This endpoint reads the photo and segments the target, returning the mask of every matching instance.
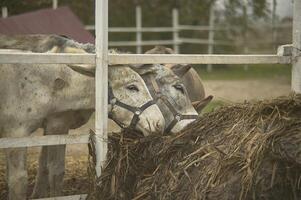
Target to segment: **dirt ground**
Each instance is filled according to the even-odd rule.
[[[267,99],[289,94],[291,90],[290,82],[286,79],[282,78],[277,79],[261,80],[210,80],[204,81],[204,85],[207,95],[213,95],[215,100],[227,101],[234,102],[241,102],[247,100],[252,100]]]
[[[275,80],[243,80],[245,81],[237,80],[210,80],[204,81],[207,96],[208,95],[213,95],[215,100],[235,102],[240,102],[246,100],[251,100],[271,98],[283,95],[286,95],[290,93],[290,82],[285,79],[279,79]],[[66,170],[66,174],[64,182],[64,195],[81,194],[88,192],[87,170],[88,152],[87,145],[67,145]],[[34,182],[34,178],[36,173],[38,154],[41,148],[30,148],[28,152],[29,158],[28,157],[29,177],[29,185],[28,194],[30,194],[33,188]],[[0,200],[6,199],[7,191],[5,173],[6,173],[5,158],[3,149],[0,153]],[[93,128],[94,119],[91,119],[88,124],[74,131],[71,131],[71,134],[84,134],[88,133],[90,128]],[[38,130],[35,134],[37,135],[42,134],[42,130]]]

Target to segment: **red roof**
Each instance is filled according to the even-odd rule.
[[[64,35],[69,37],[79,42],[84,43],[94,43],[94,37],[90,32],[86,30],[81,22],[73,12],[67,7],[61,7],[57,9],[44,9],[33,12],[23,14],[0,19],[0,33],[5,35],[34,34],[51,34]]]

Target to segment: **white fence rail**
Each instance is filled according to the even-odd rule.
[[[84,144],[88,143],[89,139],[89,134],[85,134],[87,135],[57,135],[37,136],[30,137],[10,138],[1,138],[0,141],[0,148],[14,148],[25,147],[46,146],[56,145],[71,144]]]
[[[265,55],[196,55],[198,54],[192,55],[188,55],[190,54],[185,55],[181,54],[177,55],[176,54],[172,55],[160,55],[156,54],[152,55],[151,54],[147,55],[141,54],[122,54],[118,55],[109,55],[109,63],[112,64],[158,64],[162,63],[179,64],[270,64],[291,64],[291,56]]]
[[[50,64],[70,64],[74,63],[81,64],[95,64],[95,54],[72,54],[56,53],[58,54],[52,53],[12,53],[1,51],[0,54],[0,63],[4,64],[5,63],[29,63]]]
[[[248,32],[247,30],[253,26],[248,23],[248,17],[246,11],[244,14],[243,37],[243,41],[239,42],[235,42],[227,40],[216,39],[215,34],[218,31],[228,31],[231,29],[241,29],[242,27],[234,25],[226,27],[222,27],[215,23],[216,19],[216,14],[215,5],[213,4],[210,9],[210,14],[208,24],[203,26],[197,25],[182,25],[179,23],[180,19],[179,12],[177,8],[172,9],[172,27],[143,27],[141,7],[139,6],[136,7],[136,27],[110,27],[109,30],[110,33],[136,33],[136,40],[130,41],[109,41],[109,46],[114,47],[125,47],[132,46],[136,47],[136,53],[140,54],[143,46],[154,45],[172,45],[176,53],[179,53],[181,49],[181,45],[186,43],[191,44],[203,45],[207,45],[207,53],[212,54],[215,52],[214,49],[215,46],[240,46],[243,48],[243,52],[246,54],[248,53],[250,44],[247,39]],[[260,42],[252,41],[251,45],[252,44],[257,44],[278,45],[277,31],[279,29],[292,27],[292,24],[279,24],[275,23],[276,16],[273,12],[272,17],[272,25],[265,26],[269,28],[273,31],[273,36],[270,41],[265,40]],[[145,32],[153,33],[157,32],[158,33],[169,32],[173,34],[171,40],[150,40],[152,41],[143,40],[142,33],[147,33]],[[203,31],[208,32],[207,38],[184,38],[180,36],[180,31]],[[84,27],[88,30],[94,30],[96,26],[92,25],[88,25]]]
[[[136,27],[111,27],[107,30],[112,33],[136,33],[136,40],[132,41],[109,41],[109,46],[114,47],[130,47],[128,46],[136,47],[136,53],[138,54],[142,53],[142,46],[165,45],[172,45],[176,53],[179,53],[181,45],[186,43],[190,44],[207,45],[208,54],[214,54],[214,46],[231,46],[236,44],[231,41],[217,40],[214,35],[218,31],[227,31],[231,28],[237,28],[236,26],[226,27],[220,27],[215,23],[216,13],[215,9],[215,5],[213,4],[210,9],[210,14],[208,24],[203,26],[197,25],[182,25],[178,22],[180,21],[179,12],[177,8],[174,8],[172,12],[172,27],[143,27],[142,12],[140,5],[136,7]],[[272,29],[273,35],[270,41],[265,40],[260,42],[252,42],[252,44],[256,43],[260,44],[277,45],[277,30],[283,28],[289,28],[293,25],[289,24],[277,24],[276,21],[275,6],[274,4],[272,15],[272,25],[268,26]],[[165,32],[169,32],[173,34],[172,38],[169,40],[152,40],[148,41],[143,39],[142,33],[147,33],[145,32],[161,33]],[[178,34],[182,31],[208,31],[208,38],[183,38]],[[247,40],[240,43],[235,43],[240,46],[243,46],[244,52],[246,55],[248,53],[249,49]],[[2,9],[2,17],[4,18],[8,16],[8,12],[7,7],[3,6]],[[55,10],[58,6],[58,0],[52,0],[52,6]],[[95,25],[87,25],[84,27],[88,30],[95,30]],[[245,29],[249,28],[248,19],[246,14],[245,17]],[[243,32],[247,32],[246,30]]]
[[[202,54],[204,55],[196,54],[167,54],[163,55],[157,54],[108,54],[108,62],[110,65],[121,64],[291,64],[292,60],[291,56],[267,55],[212,55]],[[69,64],[73,63],[88,64],[95,64],[96,54],[55,54],[51,53],[47,54],[35,53],[8,53],[0,52],[0,64],[11,63],[28,63],[51,64],[49,63],[58,64]]]
[[[7,18],[8,16],[8,11],[7,7],[3,6],[2,8],[1,6],[1,14],[2,18]]]
[[[38,199],[34,199],[37,200],[84,200],[88,197],[87,196],[86,194],[82,194],[80,195],[64,196],[58,197],[44,198]]]
[[[174,43],[174,41],[172,40],[151,40],[149,41],[117,41],[113,41],[109,42],[109,46],[113,47],[122,46],[135,46],[140,49],[141,49],[142,46],[146,46],[161,45],[173,45]],[[137,50],[137,52],[142,53],[142,50]],[[136,44],[140,43],[139,44],[139,45]]]

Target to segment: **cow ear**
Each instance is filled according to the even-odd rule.
[[[96,65],[95,67],[95,65],[81,64],[70,64],[66,65],[69,67],[73,70],[82,74],[90,76],[95,76]]]
[[[192,103],[193,107],[194,107],[198,114],[200,114],[202,110],[206,107],[213,98],[213,96],[211,95],[206,98],[199,101],[193,102]]]
[[[191,69],[191,66],[189,65],[183,65],[177,64],[179,65],[174,65],[170,67],[173,72],[179,77],[181,78],[182,77]]]

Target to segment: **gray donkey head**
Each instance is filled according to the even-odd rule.
[[[154,101],[144,81],[139,74],[126,65],[119,65],[117,66],[110,66],[108,71],[109,77],[109,117],[117,123],[121,128],[132,128],[142,132],[145,135],[156,133],[163,133],[165,125],[165,120],[160,110]],[[9,49],[14,49],[24,51],[29,51],[42,53],[46,52],[57,53],[94,53],[94,46],[89,44],[81,44],[67,38],[55,35],[34,35],[12,36],[6,36],[0,35],[0,48]],[[79,73],[78,78],[94,77],[95,69],[95,65],[79,64],[68,64],[67,66]],[[70,88],[74,88],[74,93],[81,94],[84,98],[89,99],[94,103],[95,94],[94,85],[93,83],[86,86],[87,91],[79,91],[84,86],[76,86],[80,81],[75,80],[70,84]],[[91,109],[96,105],[92,104]],[[110,53],[118,53],[113,51]]]
[[[186,89],[183,83],[179,77],[169,68],[163,65],[157,64],[156,65],[138,66],[133,67],[142,77],[146,83],[152,96],[157,102],[157,104],[161,110],[165,119],[165,133],[173,132],[171,133],[179,132],[198,117],[198,113],[194,108],[190,100]]]

